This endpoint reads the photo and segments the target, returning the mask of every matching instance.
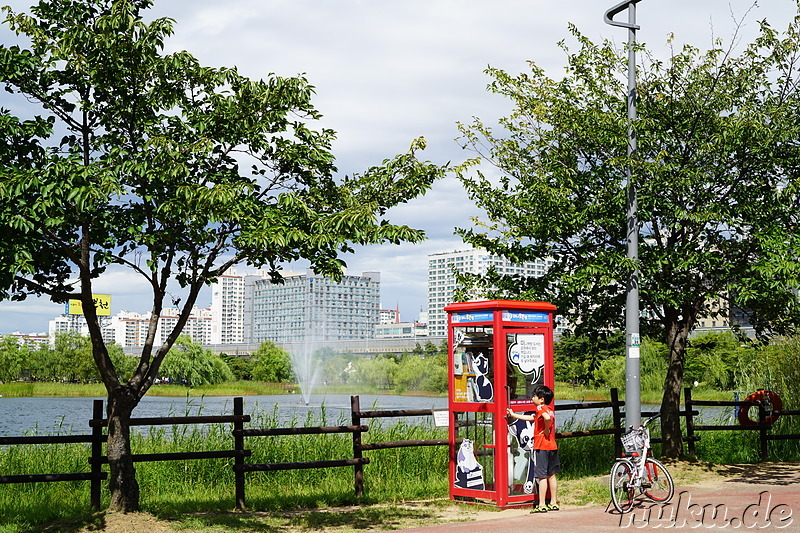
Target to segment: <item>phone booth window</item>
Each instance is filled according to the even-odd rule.
[[[453,396],[455,402],[494,402],[494,389],[493,328],[489,326],[454,327],[453,360],[453,370],[455,387]]]
[[[494,435],[494,418],[492,413],[484,412],[455,412],[456,438],[457,445],[455,486],[460,488],[478,490],[494,490],[494,454],[495,450]]]
[[[506,342],[508,362],[507,366],[508,372],[507,380],[510,394],[509,400],[523,400],[527,402],[532,398],[534,389],[539,385],[544,384],[545,352],[545,335],[541,333],[506,333]]]

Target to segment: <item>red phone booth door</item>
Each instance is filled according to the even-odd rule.
[[[467,325],[453,328],[453,387],[451,393],[451,404],[455,425],[455,442],[459,442],[453,482],[457,490],[495,492],[495,417],[497,393],[495,379],[495,352],[493,327],[489,325]],[[491,321],[491,313],[486,317]]]
[[[552,369],[547,367],[553,362],[546,355],[547,347],[546,340],[549,330],[541,328],[527,328],[504,331],[507,360],[507,403],[514,411],[532,415],[536,409],[531,399],[535,388],[540,385],[547,385],[552,388]],[[537,489],[533,475],[531,459],[531,452],[533,441],[533,422],[509,418],[508,427],[508,492],[509,496],[534,494]]]

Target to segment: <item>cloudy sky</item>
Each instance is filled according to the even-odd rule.
[[[556,78],[563,70],[566,58],[557,43],[563,39],[570,41],[567,26],[571,22],[592,40],[610,39],[622,45],[628,37],[625,30],[604,24],[603,13],[619,1],[575,0],[561,1],[523,0],[157,0],[151,15],[175,19],[175,35],[166,43],[167,51],[188,50],[207,66],[235,66],[246,76],[259,79],[272,73],[288,76],[304,73],[316,89],[315,105],[324,115],[322,125],[338,132],[334,150],[341,174],[352,174],[406,150],[414,137],[425,136],[429,145],[422,157],[438,163],[456,163],[474,155],[458,148],[456,123],[478,117],[489,122],[510,111],[507,101],[486,91],[488,79],[483,70],[489,65],[514,73],[523,72],[531,60]],[[391,211],[391,220],[426,230],[429,240],[417,245],[364,247],[346,258],[349,273],[380,270],[382,278],[382,306],[400,308],[403,320],[413,320],[426,305],[427,255],[464,248],[452,230],[469,224],[469,217],[477,214],[453,177],[439,182],[428,195]],[[756,32],[759,20],[766,19],[777,29],[784,29],[796,12],[794,0],[642,0],[638,5],[639,39],[657,54],[665,54],[668,36],[706,50],[715,37],[730,41],[737,21],[746,17],[740,36],[746,43]],[[61,312],[63,307],[40,299],[20,303],[0,302],[0,333],[46,331],[48,321]],[[150,306],[142,296],[142,284],[130,274],[118,273],[99,280],[95,292],[112,294],[113,313],[122,310],[145,312]],[[24,12],[30,0],[0,1]],[[1,93],[0,107],[15,108],[20,104]],[[210,291],[205,292],[199,304],[210,305]],[[10,35],[3,29],[0,38],[7,41]],[[617,18],[627,20],[624,12]]]

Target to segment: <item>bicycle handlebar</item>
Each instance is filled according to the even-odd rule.
[[[640,423],[638,427],[646,427],[654,420],[662,416],[660,412],[655,415],[646,419],[643,423]],[[629,430],[635,429],[633,428],[638,426],[636,426],[631,426],[630,425]]]

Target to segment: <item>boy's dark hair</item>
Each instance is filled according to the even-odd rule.
[[[545,404],[548,405],[550,404],[554,396],[553,391],[548,387],[544,385],[540,385],[535,387],[532,393],[538,397],[543,399]]]

